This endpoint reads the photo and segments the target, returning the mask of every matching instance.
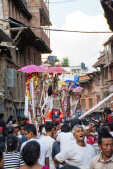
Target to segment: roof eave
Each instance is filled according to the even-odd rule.
[[[104,14],[106,18],[110,29],[113,31],[113,9],[110,8],[107,2],[109,2],[109,0],[100,0],[102,7],[104,10]]]
[[[24,42],[24,46],[23,44],[24,47],[26,42],[26,46],[28,43],[32,45],[39,51],[44,54],[45,53],[51,53],[51,49],[47,46],[45,42],[38,37],[36,37],[34,33],[33,33],[31,29],[27,28],[25,30],[24,28],[21,32],[21,33],[15,43],[16,43],[17,46],[21,48],[22,44],[22,42]],[[21,36],[23,38],[24,37],[24,39],[21,39]],[[24,33],[25,37],[23,36]],[[28,39],[25,39],[26,38]]]

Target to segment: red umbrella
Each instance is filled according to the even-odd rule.
[[[49,73],[65,73],[63,74],[68,73],[64,68],[60,67],[49,67],[47,71]]]
[[[25,73],[41,72],[46,72],[47,70],[47,69],[41,66],[32,65],[29,65],[25,66],[17,70]]]

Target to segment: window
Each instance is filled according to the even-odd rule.
[[[93,102],[91,97],[89,100],[89,108],[92,108],[93,106]]]
[[[109,97],[109,91],[105,91],[104,93],[104,97],[105,99],[108,95]]]
[[[83,112],[86,108],[86,101],[87,100],[83,99],[81,101],[81,106],[83,110]]]
[[[104,77],[107,81],[108,77],[108,69],[107,67],[104,71]]]
[[[95,77],[95,83],[98,87],[100,84],[100,76],[99,75]]]
[[[97,96],[97,103],[99,103],[101,99],[101,98],[98,94]]]
[[[88,95],[91,95],[92,93],[92,85],[91,83],[88,87]]]

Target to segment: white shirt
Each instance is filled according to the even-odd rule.
[[[85,147],[80,146],[75,142],[77,141],[73,141],[73,145],[71,142],[70,146],[64,148],[66,149],[55,156],[55,157],[58,161],[62,163],[63,162],[65,161],[68,165],[70,165],[78,167],[81,169],[89,169],[90,167],[90,163],[93,157],[96,155],[94,150],[92,146],[87,144],[86,145]]]
[[[33,141],[37,141],[40,145],[40,156],[38,160],[39,164],[43,166],[45,165],[45,158],[49,157],[49,149],[48,145],[44,143],[41,139],[33,138],[23,143],[21,147],[21,152],[23,148],[28,142]]]
[[[113,131],[110,132],[110,133],[112,136],[113,138]]]
[[[52,137],[48,136],[44,136],[40,139],[41,141],[42,142],[49,147],[49,168],[51,169],[55,169],[54,162],[52,158],[52,148],[53,144],[55,141]]]
[[[56,140],[59,142],[60,142],[60,151],[61,151],[67,147],[67,144],[69,144],[74,140],[75,140],[73,136],[73,133],[71,132],[60,132],[58,135]]]

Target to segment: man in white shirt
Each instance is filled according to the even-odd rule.
[[[73,128],[73,130],[72,131],[75,139],[74,139],[72,144],[72,141],[69,147],[69,143],[65,148],[66,149],[60,152],[60,153],[55,156],[54,160],[63,164],[63,163],[67,163],[66,164],[78,167],[81,169],[89,169],[90,167],[90,163],[92,159],[95,155],[95,152],[92,146],[85,143],[84,140],[84,131],[82,127],[83,126],[77,125]]]
[[[44,136],[40,139],[42,143],[43,141],[43,144],[47,145],[49,148],[49,168],[51,169],[55,169],[54,160],[53,162],[52,155],[52,148],[53,144],[55,141],[52,137],[52,129],[53,127],[52,122],[47,122],[45,126],[45,130],[46,132],[45,136]]]
[[[64,150],[67,145],[68,144],[72,142],[74,138],[73,135],[72,131],[71,133],[71,127],[70,129],[69,124],[65,123],[61,128],[61,132],[59,133],[56,139],[60,144],[60,151],[63,151],[63,148]]]
[[[27,141],[22,144],[20,152],[21,150],[22,152],[23,147],[27,144],[26,143],[34,140],[38,142],[40,145],[40,157],[38,161],[40,165],[45,166],[45,165],[49,167],[49,153],[50,155],[49,150],[49,146],[42,141],[42,140],[37,138],[37,134],[36,127],[32,124],[27,124],[25,127],[25,134]]]

